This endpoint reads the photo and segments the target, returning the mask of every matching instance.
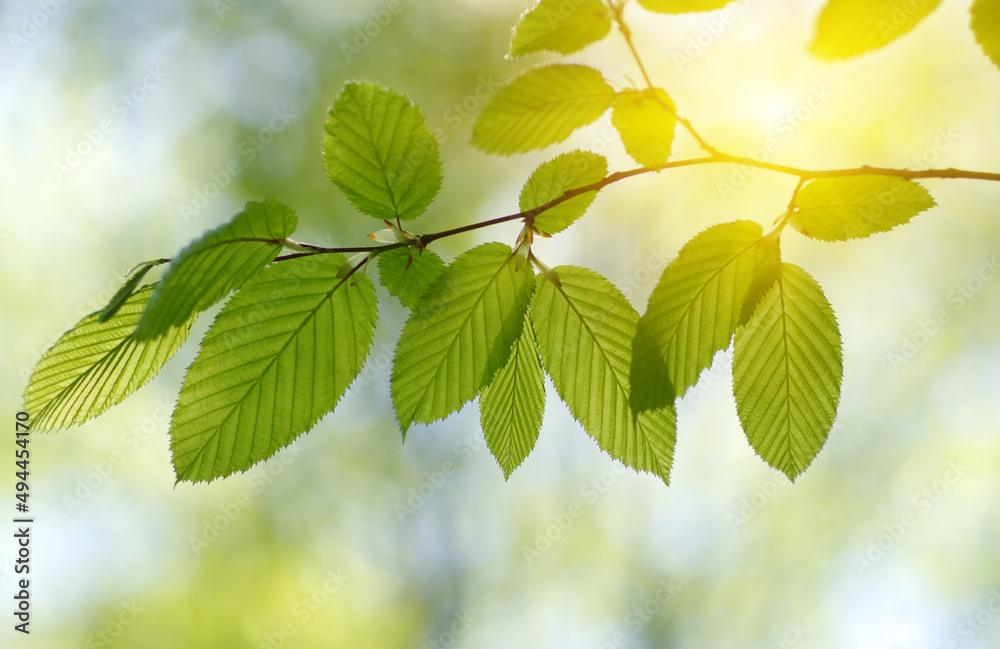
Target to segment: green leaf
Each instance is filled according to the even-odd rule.
[[[985,53],[999,69],[1000,67],[1000,3],[995,0],[975,0],[971,8],[971,28],[977,41]]]
[[[638,470],[652,472],[668,484],[675,440],[675,414],[672,404],[635,415],[630,407],[629,369],[632,359],[632,344],[639,316],[619,290],[604,278],[590,270],[571,266],[560,266],[554,270],[561,281],[559,287],[540,274],[530,315],[543,363],[563,401],[588,434],[611,456]]]
[[[942,0],[908,0],[904,2],[897,0],[829,0],[819,15],[815,38],[809,48],[812,55],[819,59],[829,61],[845,59],[882,47],[910,31],[939,5]]]
[[[293,233],[298,223],[293,210],[272,197],[265,202],[248,202],[243,210],[229,222],[207,233],[187,246],[170,264],[140,321],[136,336],[140,339],[150,339],[161,335],[172,326],[176,326],[221,300],[233,289],[237,289],[275,259],[284,245],[280,242]]]
[[[792,480],[807,468],[824,444],[835,417],[839,400],[842,375],[841,337],[834,314],[819,285],[801,268],[784,262],[777,280],[747,324],[735,334],[733,367],[734,393],[741,422],[751,445],[768,464],[782,471]]]
[[[521,335],[512,350],[510,358],[480,395],[481,423],[487,444],[503,471],[505,479],[509,478],[514,469],[523,462],[535,445],[541,428],[545,401],[544,376],[538,355],[537,346],[530,322],[524,322]]]
[[[332,410],[361,369],[372,342],[377,313],[374,285],[360,272],[349,279],[338,279],[338,270],[347,262],[343,254],[327,254],[286,260],[267,268],[247,283],[222,309],[204,338],[198,356],[188,369],[171,424],[171,447],[177,480],[205,481],[245,470],[287,445]]]
[[[646,167],[654,167],[664,164],[670,156],[676,122],[675,107],[672,101],[665,91],[659,88],[649,88],[641,91],[625,90],[616,95],[612,116],[612,123],[619,132],[627,153],[637,162]]]
[[[563,141],[576,129],[596,120],[610,107],[614,99],[614,90],[604,80],[598,70],[580,65],[551,65],[527,71],[499,91],[483,111],[474,125],[472,143],[483,151],[507,155],[545,147]]]
[[[521,211],[527,211],[542,206],[570,190],[585,186],[602,180],[607,175],[607,161],[602,155],[578,150],[563,154],[542,164],[532,173],[520,194],[519,205]],[[547,210],[535,217],[534,226],[544,233],[552,234],[562,231],[583,215],[596,196],[597,191],[590,191],[569,199]]]
[[[639,4],[648,10],[660,13],[669,14],[676,14],[698,12],[712,11],[723,7],[734,0],[639,0]]]
[[[349,82],[329,111],[325,127],[323,153],[328,176],[357,210],[376,218],[410,220],[419,217],[428,207],[441,187],[442,179],[438,143],[428,127],[422,112],[405,96],[369,82]]]
[[[803,187],[796,198],[797,208],[787,222],[808,237],[826,241],[839,241],[870,236],[874,233],[884,232],[907,222],[918,213],[935,206],[935,201],[923,187],[914,181],[881,176],[859,176],[853,177],[816,179]]]
[[[516,261],[509,246],[499,243],[487,243],[474,248],[459,256],[424,293],[409,317],[397,345],[391,385],[395,410],[404,436],[413,422],[428,423],[447,416],[475,397],[507,362],[513,345],[520,335],[526,310],[533,288],[531,267],[527,263],[519,270],[515,269]]]
[[[777,236],[762,237],[760,225],[750,221],[737,221],[713,226],[698,234],[681,249],[677,258],[666,267],[649,300],[647,311],[639,323],[635,342],[636,356],[631,368],[632,406],[637,412],[664,406],[697,382],[700,372],[711,364],[714,354],[728,347],[736,328],[748,320],[756,304],[774,280],[780,258]]]
[[[524,13],[515,28],[511,40],[509,56],[516,57],[547,50],[564,54],[573,53],[605,37],[610,32],[612,19],[602,0],[540,0],[535,6]]]
[[[421,296],[430,284],[439,277],[445,265],[442,259],[435,253],[426,249],[412,253],[410,248],[396,248],[381,253],[378,257],[380,283],[407,308],[413,309]]]
[[[56,430],[84,422],[97,416],[122,401],[153,378],[188,337],[193,317],[152,340],[137,340],[134,334],[142,313],[154,291],[154,284],[141,288],[126,299],[115,313],[102,323],[99,312],[88,315],[63,336],[40,358],[26,388],[24,409],[32,414],[32,427],[36,430]]]
[[[98,321],[103,323],[107,321],[119,310],[126,300],[134,294],[136,289],[148,272],[155,266],[165,262],[168,260],[152,260],[154,261],[145,262],[132,269],[127,276],[126,280],[119,289],[112,297],[109,302],[100,313]]]

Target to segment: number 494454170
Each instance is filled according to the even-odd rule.
[[[17,468],[16,477],[16,508],[18,513],[23,514],[28,513],[28,505],[29,487],[28,483],[29,469],[29,438],[28,413],[22,411],[16,414],[16,464]]]

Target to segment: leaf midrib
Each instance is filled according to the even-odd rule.
[[[700,298],[702,294],[713,281],[736,260],[738,259],[750,249],[756,246],[764,237],[756,239],[737,253],[733,255],[721,266],[704,282],[698,287],[693,297],[688,301],[677,320],[663,347],[668,347],[675,341],[680,329],[680,324],[688,315],[693,307],[695,301]],[[664,352],[661,347],[661,354]]]
[[[58,390],[55,394],[35,416],[36,426],[44,426],[44,419],[52,409],[55,403],[61,399],[96,368],[104,363],[108,357],[114,354],[130,341],[134,339],[135,328],[138,322],[134,325],[118,325],[106,328],[112,331],[117,328],[133,328],[132,332],[124,337],[115,345],[99,355],[99,359],[82,372],[66,386]],[[80,336],[85,342],[78,347],[64,351],[61,355],[78,351],[99,345],[104,341],[87,340],[94,335],[106,333],[105,328],[99,327],[93,331],[85,333]],[[106,322],[136,318],[141,315],[141,311],[135,313],[124,310],[124,304],[117,314]],[[53,383],[53,376],[58,381],[58,374],[46,377],[48,383]],[[141,293],[137,291],[125,301],[133,299]],[[100,312],[94,312],[86,317],[90,318],[95,316]],[[87,325],[98,323],[96,319]],[[35,382],[29,382],[29,390]],[[44,369],[48,370],[54,365],[50,365]],[[70,360],[78,360],[78,357],[74,357]],[[59,355],[50,358],[56,359]],[[143,308],[148,304],[147,300]]]
[[[482,301],[488,290],[499,277],[501,273],[516,255],[512,252],[503,262],[480,292],[471,308],[467,312],[461,323],[455,330],[455,334],[448,344],[444,353],[439,357],[446,360],[461,332],[466,326],[469,320]],[[437,382],[440,373],[444,366],[444,362],[439,362],[437,368],[434,372],[432,380],[425,382],[424,390],[420,393],[420,399],[412,409],[408,417],[410,425],[414,423],[425,423],[423,422],[415,422],[413,419],[420,404],[425,398],[431,386]]]
[[[784,369],[783,388],[785,395],[783,410],[785,423],[784,432],[786,436],[787,452],[790,461],[795,461],[792,451],[791,440],[791,381],[789,359],[787,313],[785,302],[785,293],[783,283],[783,274],[779,271],[776,281],[780,300],[783,358]]]
[[[329,291],[324,295],[314,308],[309,310],[298,327],[288,335],[287,339],[275,353],[271,359],[256,377],[243,385],[248,386],[239,400],[234,402],[214,432],[209,433],[205,440],[188,464],[185,473],[186,478],[188,471],[199,459],[206,449],[218,436],[223,426],[240,406],[249,392],[255,388],[305,326],[316,314],[326,301],[332,298],[332,296],[349,278],[349,276],[342,279]]]
[[[378,168],[383,180],[390,201],[394,216],[399,218],[400,212],[393,189],[392,183],[390,183],[387,172],[387,155],[384,159],[377,144],[377,140],[373,130],[373,124],[367,119],[365,115],[360,115],[367,131],[372,148],[378,161]],[[406,110],[405,105],[400,109],[399,122],[402,122],[403,112]],[[383,123],[388,113],[388,106],[384,106],[385,109],[383,117]],[[396,131],[393,130],[391,141],[395,140]],[[408,145],[404,148],[408,149]]]
[[[598,342],[598,338],[574,303],[561,286],[553,283],[556,288],[563,296],[570,307],[578,317],[584,328],[591,337],[594,345],[600,352],[606,366],[613,371],[609,372],[615,377],[615,383],[622,395],[627,407],[631,410],[630,403],[630,393],[623,385],[618,377],[618,373],[614,371],[608,355]],[[645,434],[639,436],[638,431],[640,427],[638,420],[638,414],[636,414],[633,422],[636,429],[637,438],[640,438],[647,451],[657,465],[657,475],[661,475],[662,469],[656,450],[652,448]]]
[[[511,402],[511,408],[506,411],[507,417],[504,428],[505,432],[501,454],[503,456],[505,473],[509,476],[506,467],[512,465],[515,448],[514,435],[512,431],[515,427],[514,422],[515,417],[514,410],[519,404],[523,406],[525,395],[521,393],[521,399],[516,398],[521,391],[519,377],[523,374],[527,376],[526,380],[531,380],[530,372],[526,372],[519,361],[522,343],[520,337],[513,345],[512,355]],[[531,327],[530,322],[524,322],[523,327]],[[504,367],[498,371],[502,372]]]

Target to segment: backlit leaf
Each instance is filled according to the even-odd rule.
[[[675,14],[710,11],[722,8],[734,0],[639,0],[639,4],[648,10],[660,13],[671,14]]]
[[[65,334],[42,357],[34,369],[25,393],[25,410],[32,414],[32,428],[36,430],[55,430],[82,423],[99,415],[126,398],[153,378],[187,338],[194,316],[176,327],[170,327],[161,337],[138,341],[134,335],[141,316],[155,289],[155,284],[141,288],[126,299],[108,319],[101,321],[98,312],[87,316]]]
[[[372,343],[377,311],[375,291],[370,279],[359,273],[346,280],[337,277],[347,258],[343,254],[326,254],[285,260],[269,267],[252,279],[224,306],[203,340],[199,354],[187,371],[171,424],[171,448],[178,481],[206,481],[247,469],[267,458],[310,429],[334,407],[360,371]]]
[[[526,322],[505,366],[499,370],[490,384],[480,394],[481,423],[487,444],[503,471],[506,479],[524,461],[536,443],[542,423],[545,400],[544,375],[538,355],[538,350],[530,322]]]
[[[734,393],[741,422],[751,445],[766,462],[793,479],[805,470],[824,444],[835,417],[839,400],[842,375],[841,337],[835,316],[819,285],[801,268],[784,262],[776,281],[747,324],[735,334],[733,369]]]
[[[628,90],[620,92],[615,98],[612,116],[612,123],[619,132],[627,153],[637,162],[646,167],[654,167],[664,164],[670,156],[676,122],[675,107],[669,96],[661,88],[650,88],[640,91]]]
[[[866,237],[874,233],[883,232],[905,223],[918,213],[935,206],[935,201],[922,186],[911,180],[877,176],[850,177],[817,179],[805,185],[799,193],[796,202],[798,208],[787,221],[790,225],[811,238],[828,241],[836,241]]]
[[[811,54],[820,59],[829,61],[849,58],[884,46],[910,31],[939,5],[942,0],[828,0],[818,18],[815,38],[810,46]]]
[[[572,266],[560,266],[555,269],[561,287],[539,274],[530,314],[543,363],[563,401],[588,434],[611,456],[638,470],[652,472],[668,484],[675,440],[675,415],[672,403],[660,408],[637,414],[631,409],[629,371],[632,359],[632,345],[639,316],[619,290],[594,271]]]
[[[510,57],[516,57],[545,50],[566,54],[573,53],[605,37],[610,31],[612,22],[609,11],[601,0],[540,0],[535,6],[523,14],[513,32],[510,48]]]
[[[716,352],[727,348],[737,327],[748,320],[755,306],[774,280],[780,260],[776,236],[763,237],[760,225],[750,221],[738,221],[713,226],[697,235],[682,248],[676,259],[667,266],[649,300],[647,312],[639,322],[635,348],[644,352],[642,356],[637,354],[631,370],[634,409],[641,411],[666,405],[675,397],[683,396],[689,387],[695,384],[701,372],[710,365]]]
[[[328,177],[358,210],[375,218],[410,220],[419,217],[431,203],[441,187],[442,178],[438,143],[428,127],[422,112],[405,96],[376,84],[367,82],[351,82],[346,85],[327,115],[323,153]]]
[[[187,246],[170,264],[140,321],[136,335],[140,340],[161,336],[169,327],[176,326],[213,305],[271,263],[283,248],[281,241],[293,233],[298,223],[293,210],[274,198],[262,202],[248,202],[243,210],[229,222],[207,233]]]
[[[398,420],[404,435],[413,422],[428,423],[446,417],[477,396],[507,362],[514,344],[520,335],[529,300],[534,287],[530,263],[517,270],[510,246],[500,243],[488,243],[469,250],[448,266],[423,294],[409,317],[397,345],[391,384],[393,400]]]
[[[428,286],[440,275],[445,266],[443,260],[434,252],[426,249],[412,252],[410,248],[396,248],[381,253],[378,257],[378,262],[380,283],[407,308],[412,309]]]
[[[597,70],[581,65],[551,65],[530,70],[515,79],[497,93],[483,111],[474,125],[472,143],[483,151],[507,155],[545,147],[563,141],[576,129],[592,122],[602,115],[612,104],[615,94]]]
[[[540,165],[529,178],[520,195],[519,204],[521,211],[527,211],[543,205],[560,196],[569,190],[585,186],[602,180],[607,173],[607,160],[602,156],[594,153],[581,151],[573,151],[561,155]],[[551,234],[560,232],[570,225],[585,212],[596,196],[596,191],[590,191],[571,198],[547,210],[535,217],[534,226],[543,232]]]
[[[975,0],[971,9],[971,28],[977,41],[985,53],[999,69],[1000,67],[1000,3],[996,0]]]
[[[127,299],[133,295],[142,280],[151,269],[166,260],[156,260],[140,264],[131,271],[122,285],[111,298],[108,303],[99,315],[99,322],[105,322],[111,318],[121,307]]]

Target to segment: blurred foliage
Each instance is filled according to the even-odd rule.
[[[197,349],[190,341],[153,383],[94,423],[32,440],[32,508],[36,518],[33,647],[258,647],[290,620],[288,647],[371,646],[691,647],[733,646],[888,647],[997,646],[1000,628],[988,606],[1000,581],[993,545],[1000,531],[993,498],[1000,485],[998,283],[985,270],[1000,244],[1000,187],[965,180],[926,183],[940,206],[894,232],[836,246],[788,236],[785,261],[806,262],[838,312],[846,352],[842,410],[821,456],[794,486],[755,458],[739,430],[725,353],[682,401],[671,488],[652,477],[617,472],[560,405],[547,410],[537,449],[507,482],[486,449],[473,407],[430,431],[416,426],[402,446],[388,401],[389,347],[400,331],[404,310],[386,301],[371,358],[338,410],[292,447],[293,456],[222,484],[173,487],[164,413]],[[76,0],[63,4],[21,48],[5,47],[0,68],[0,253],[3,353],[0,399],[10,419],[19,406],[28,368],[68,325],[103,305],[134,261],[170,255],[190,239],[227,220],[247,201],[277,195],[301,216],[301,239],[329,245],[362,241],[373,221],[355,212],[325,177],[320,151],[325,111],[346,80],[371,79],[415,98],[432,127],[443,131],[444,186],[420,227],[427,232],[516,211],[518,192],[531,170],[554,151],[507,159],[487,157],[468,145],[484,91],[548,57],[544,53],[504,62],[511,28],[525,3],[407,2],[387,21],[389,3],[233,2],[221,17],[210,2],[135,3]],[[878,52],[831,67],[805,53],[820,4],[762,0],[732,4],[729,13],[652,17],[637,25],[635,39],[683,115],[724,149],[808,168],[913,164],[997,171],[1000,75],[969,35],[966,3],[945,3],[910,34]],[[764,172],[721,166],[674,171],[605,189],[586,218],[537,249],[550,264],[579,263],[600,271],[640,306],[682,243],[710,224],[744,217],[767,225],[783,209],[793,181]],[[632,166],[620,144],[606,137],[607,116],[556,148],[603,152],[614,170]],[[637,76],[615,38],[573,57]],[[350,577],[305,623],[292,611],[338,569]],[[480,240],[513,238],[514,226],[441,242],[435,249],[447,259]],[[4,33],[19,33],[41,5],[6,2],[0,9]],[[199,554],[190,544],[235,507],[240,511]],[[116,630],[133,599],[142,610],[110,644],[93,638]],[[215,186],[219,195],[185,219],[181,209]],[[4,543],[0,577],[9,592],[11,546]],[[914,352],[896,367],[887,358],[910,344]],[[55,170],[75,153],[82,159],[66,174]],[[948,319],[931,335],[929,323],[942,309]],[[192,340],[200,338],[214,312],[197,322]],[[665,582],[680,588],[657,607]],[[908,512],[914,522],[895,537],[893,530]],[[677,141],[675,157],[696,150]]]

